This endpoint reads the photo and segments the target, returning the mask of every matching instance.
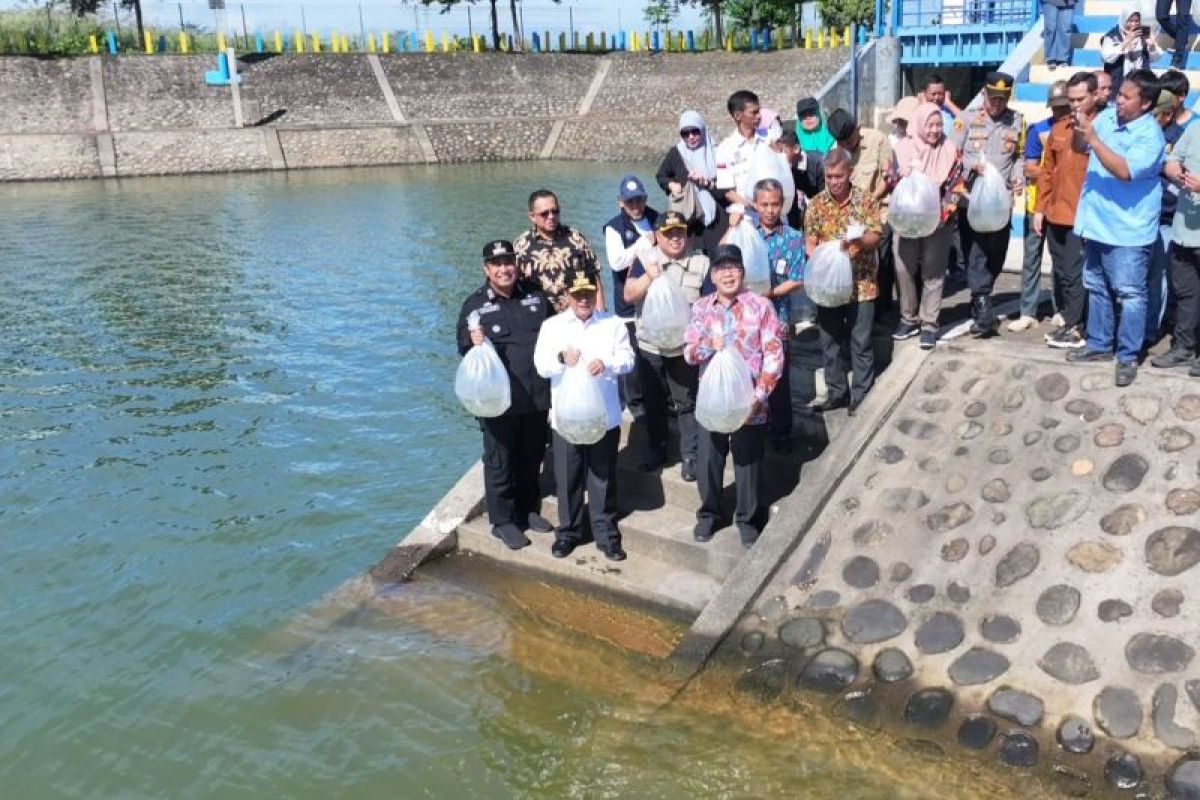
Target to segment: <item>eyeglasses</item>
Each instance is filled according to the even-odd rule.
[[[702,133],[701,129],[695,128],[680,129],[680,136],[683,138],[688,138],[694,136],[700,136]]]
[[[535,216],[537,216],[543,219],[549,218],[551,216],[560,216],[560,209],[554,208],[538,212],[534,212]]]

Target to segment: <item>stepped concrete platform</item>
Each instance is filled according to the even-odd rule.
[[[999,342],[955,341],[926,357],[894,404],[870,431],[848,429],[840,435],[862,438],[840,477],[826,485],[818,512],[791,532],[800,543],[765,574],[771,575],[716,651],[715,663],[738,671],[747,690],[777,698],[795,690],[827,696],[835,711],[870,729],[882,720],[927,749],[956,751],[1041,775],[1072,797],[1136,791],[1147,797],[1200,797],[1200,663],[1200,604],[1194,590],[1200,555],[1200,447],[1196,444],[1200,383],[1182,373],[1144,369],[1131,389],[1114,388],[1111,365],[1069,366],[1059,354],[1013,339]]]

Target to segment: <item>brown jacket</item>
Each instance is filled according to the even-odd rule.
[[[1037,191],[1036,212],[1044,214],[1046,222],[1063,226],[1073,226],[1089,160],[1089,149],[1079,150],[1074,147],[1074,126],[1069,116],[1056,122],[1052,127],[1045,144],[1042,163],[1037,180]]]

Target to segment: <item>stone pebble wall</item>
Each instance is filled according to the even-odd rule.
[[[230,128],[233,124],[233,113],[228,88],[210,87],[204,83],[204,73],[214,68],[213,57],[164,56],[104,59],[104,81],[110,128],[115,131],[126,130],[153,130],[177,128]]]
[[[5,59],[6,63],[0,71],[0,133],[80,132],[89,129],[91,122],[91,95],[88,62],[82,59],[61,60],[23,59]]]
[[[375,127],[371,128],[324,130],[279,130],[278,134],[288,168],[307,168],[422,163],[422,153],[411,128]]]
[[[263,140],[263,131],[253,129],[208,130],[132,132],[114,135],[114,149],[121,174],[138,175],[177,174],[265,170],[272,168]]]
[[[243,100],[257,101],[259,114],[264,117],[281,112],[274,124],[338,124],[368,122],[388,122],[392,120],[381,90],[364,56],[324,56],[313,53],[269,58],[243,67]],[[247,124],[256,121],[247,117]]]
[[[444,124],[428,127],[428,132],[439,162],[509,161],[536,159],[551,129],[551,122],[514,122],[490,123]]]
[[[74,179],[100,177],[100,171],[96,137],[79,134],[47,134],[39,135],[0,136],[0,181]]]

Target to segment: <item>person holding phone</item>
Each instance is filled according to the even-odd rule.
[[[1105,71],[1112,76],[1114,85],[1119,85],[1125,76],[1137,70],[1150,69],[1153,61],[1161,52],[1151,36],[1149,26],[1143,26],[1141,15],[1136,8],[1126,7],[1121,10],[1118,24],[1108,31],[1101,39],[1101,51]]]

